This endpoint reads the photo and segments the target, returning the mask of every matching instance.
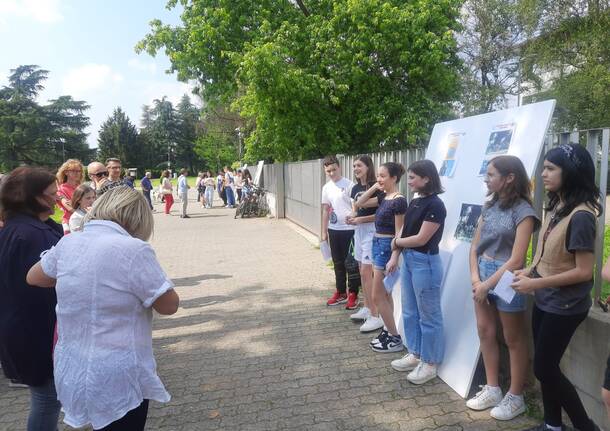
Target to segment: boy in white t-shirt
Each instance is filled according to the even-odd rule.
[[[329,240],[336,281],[336,291],[331,298],[327,301],[327,305],[334,306],[347,302],[346,309],[355,309],[358,305],[358,290],[360,283],[359,274],[348,277],[345,264],[354,235],[354,226],[347,224],[346,219],[352,212],[350,192],[354,182],[341,176],[339,162],[335,156],[327,156],[323,162],[325,172],[330,181],[323,186],[321,199],[322,207],[322,241]],[[346,292],[346,284],[349,285],[349,293]]]

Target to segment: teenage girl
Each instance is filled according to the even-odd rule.
[[[466,405],[473,410],[483,410],[491,408],[490,415],[497,420],[509,420],[525,412],[525,403],[522,395],[527,373],[528,357],[525,311],[527,306],[525,295],[517,293],[509,304],[494,293],[493,289],[505,272],[523,268],[531,236],[534,230],[539,227],[539,220],[531,204],[531,193],[530,182],[521,160],[515,156],[503,155],[489,161],[485,178],[489,198],[484,207],[470,248],[470,264],[472,288],[476,318],[487,383]],[[504,338],[508,347],[510,360],[511,382],[509,390],[503,398],[499,384],[499,350],[496,324],[498,316],[502,325]]]
[[[535,294],[535,304],[532,316],[532,324],[534,340],[534,373],[541,386],[544,411],[544,424],[532,429],[561,431],[562,427],[562,407],[576,429],[582,431],[593,431],[599,429],[588,416],[576,390],[560,369],[560,361],[576,329],[586,318],[592,303],[590,292],[592,288],[596,226],[596,217],[601,214],[600,194],[595,182],[595,166],[588,152],[581,145],[561,145],[547,152],[544,161],[542,179],[549,198],[546,215],[539,238],[536,254],[530,267],[516,272],[512,287],[520,294]]]
[[[408,169],[408,184],[412,191],[418,193],[418,197],[411,200],[405,216],[405,222],[399,234],[392,244],[393,253],[388,267],[397,265],[399,255],[402,251],[401,285],[402,310],[403,324],[409,353],[402,358],[391,362],[392,367],[399,371],[411,371],[406,378],[413,384],[422,384],[436,377],[438,364],[442,363],[444,351],[443,323],[440,300],[440,292],[443,273],[442,263],[439,254],[439,243],[442,237],[446,212],[444,204],[438,196],[443,191],[437,170],[432,161],[420,160],[410,165]]]
[[[364,207],[369,200],[379,191],[384,192],[378,196],[379,205],[375,217],[375,233],[372,246],[373,260],[373,292],[372,299],[385,325],[379,335],[370,342],[371,347],[374,351],[382,353],[402,351],[404,347],[399,333],[396,327],[393,314],[393,303],[391,294],[386,291],[383,281],[385,274],[395,271],[397,267],[396,262],[390,262],[392,251],[391,245],[394,238],[403,226],[406,210],[408,205],[406,198],[399,193],[398,186],[400,179],[405,171],[401,163],[389,162],[380,166],[377,177],[377,183],[368,189],[356,202],[356,207]]]
[[[375,215],[378,205],[378,195],[382,192],[378,190],[363,207],[356,206],[356,202],[369,188],[374,186],[376,180],[373,162],[370,156],[362,155],[355,159],[353,166],[356,183],[352,188],[350,195],[353,201],[353,215],[347,218],[347,223],[355,225],[354,244],[354,258],[359,262],[361,283],[364,297],[364,306],[354,314],[350,315],[350,319],[366,321],[360,327],[360,332],[368,332],[377,330],[383,327],[383,322],[379,316],[372,298],[373,266],[372,244],[375,231]]]

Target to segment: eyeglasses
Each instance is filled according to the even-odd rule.
[[[92,173],[91,172],[90,176],[93,176],[97,178],[108,176],[108,172],[106,171],[102,171],[104,172]]]

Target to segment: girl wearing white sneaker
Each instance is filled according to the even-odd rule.
[[[526,379],[528,360],[525,311],[526,307],[525,295],[517,294],[509,304],[495,294],[493,289],[505,271],[513,271],[523,267],[532,232],[540,225],[539,220],[531,204],[530,182],[522,162],[515,156],[504,155],[496,157],[489,162],[485,179],[489,198],[484,207],[471,245],[470,262],[472,289],[481,351],[485,368],[487,384],[472,398],[467,402],[467,406],[475,411],[492,408],[490,415],[497,420],[509,420],[525,412],[525,405],[522,393]],[[499,352],[496,323],[498,315],[502,326],[504,338],[509,351],[511,378],[510,389],[503,398],[499,384]]]
[[[404,168],[400,163],[388,162],[380,166],[377,177],[377,182],[366,191],[356,202],[356,206],[362,207],[379,191],[385,192],[378,195],[379,206],[375,215],[375,233],[372,246],[373,260],[373,293],[372,298],[385,325],[379,335],[370,342],[371,348],[378,353],[400,352],[404,348],[401,337],[396,327],[393,314],[393,302],[391,294],[386,291],[383,281],[386,272],[394,272],[397,268],[396,262],[391,266],[389,262],[392,254],[391,245],[394,238],[404,223],[405,213],[408,205],[406,198],[399,193],[398,186],[400,179],[404,173]]]
[[[366,190],[374,185],[376,181],[375,172],[372,159],[367,155],[362,155],[355,159],[353,166],[356,183],[352,188],[350,195],[353,202],[353,214],[346,219],[347,223],[355,225],[354,244],[354,255],[359,264],[362,290],[364,298],[364,306],[349,317],[353,320],[365,320],[360,328],[360,332],[368,332],[377,330],[383,327],[383,322],[372,299],[373,266],[372,253],[372,243],[375,232],[374,218],[378,205],[378,191],[361,207],[357,207],[356,203]]]
[[[443,271],[439,251],[439,243],[442,237],[446,212],[444,204],[438,195],[443,192],[438,172],[432,161],[420,160],[410,165],[407,174],[407,182],[411,190],[418,193],[418,197],[411,200],[405,216],[405,221],[400,233],[392,243],[392,255],[388,267],[397,264],[402,249],[401,284],[402,314],[408,354],[402,358],[392,362],[392,368],[401,371],[411,371],[406,378],[413,384],[422,384],[436,377],[438,364],[442,362],[444,353],[443,322],[440,301],[440,293]]]

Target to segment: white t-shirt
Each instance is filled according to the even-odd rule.
[[[82,221],[88,212],[84,211],[81,207],[74,212],[73,213],[70,218],[69,221],[70,232],[74,232],[82,230],[81,225]]]
[[[330,206],[331,210],[329,217],[328,229],[337,230],[354,230],[354,226],[346,224],[345,220],[352,212],[352,207],[350,195],[351,188],[355,184],[350,180],[343,177],[336,182],[329,181],[323,186],[322,193],[321,202]]]
[[[152,305],[156,299],[172,288],[173,284],[161,268],[150,245],[129,235],[123,228],[114,222],[93,220],[85,225],[83,231],[66,236],[54,247],[42,255],[41,265],[45,274],[56,279],[58,340],[54,353],[54,373],[57,395],[65,414],[64,422],[77,429],[90,424],[97,430],[124,416],[127,412],[139,406],[144,398],[166,403],[170,398],[156,372],[156,365],[152,348]]]

